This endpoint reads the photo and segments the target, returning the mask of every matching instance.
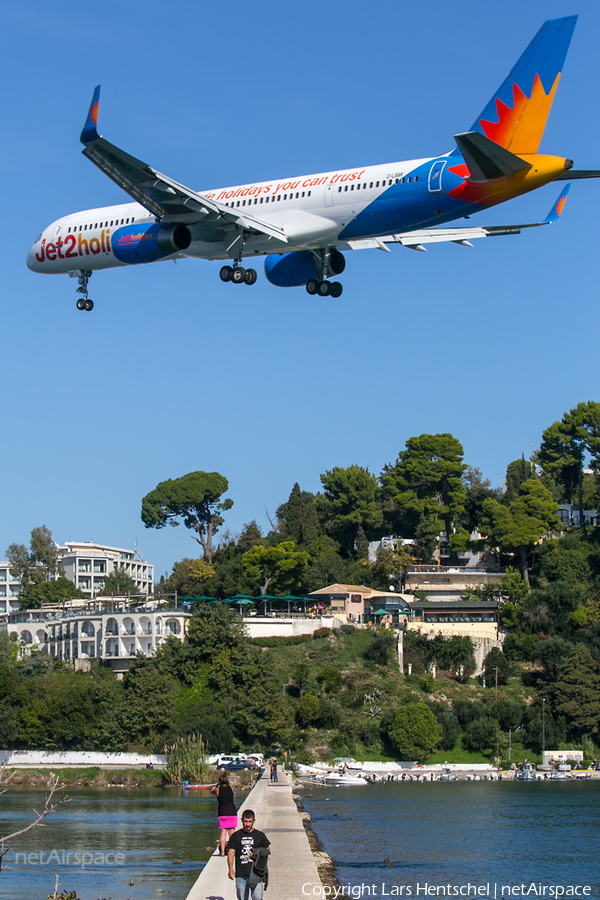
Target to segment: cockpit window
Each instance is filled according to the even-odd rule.
[[[37,243],[41,240],[42,236],[42,234],[40,234],[36,240],[35,243]]]

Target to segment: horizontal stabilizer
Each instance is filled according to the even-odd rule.
[[[467,226],[433,227],[389,235],[375,239],[369,239],[350,241],[337,245],[338,251],[382,248],[381,244],[400,244],[410,249],[425,250],[424,244],[450,242],[465,246],[471,246],[470,241],[474,239],[488,237],[520,234],[523,229],[535,228],[556,222],[562,213],[570,185],[569,183],[561,192],[545,220],[541,222],[498,226]]]
[[[561,173],[554,181],[568,181],[584,179],[600,178],[600,170],[574,170],[572,169],[564,173]]]
[[[518,171],[531,168],[531,164],[517,156],[479,132],[475,131],[455,135],[455,139],[470,173],[470,180],[474,182],[482,182],[514,174]]]

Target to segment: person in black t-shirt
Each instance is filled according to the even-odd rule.
[[[263,894],[263,884],[259,882],[252,892],[248,882],[254,859],[259,848],[269,848],[270,842],[264,833],[254,828],[255,816],[253,810],[247,809],[242,812],[242,828],[234,833],[229,839],[228,852],[229,878],[236,881],[237,900],[262,900]]]

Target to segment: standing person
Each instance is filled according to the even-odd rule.
[[[272,778],[273,782],[278,782],[277,764],[277,760],[275,759],[273,760],[272,769]]]
[[[251,892],[248,882],[253,863],[259,848],[266,848],[269,853],[270,842],[264,833],[254,828],[255,815],[253,810],[247,809],[242,812],[242,829],[236,831],[229,840],[228,859],[229,870],[228,877],[236,883],[237,900],[263,900],[263,885],[261,881]]]
[[[217,785],[211,789],[211,793],[215,794],[218,800],[218,822],[221,830],[220,837],[220,857],[226,856],[226,847],[227,841],[234,832],[237,827],[237,810],[234,803],[233,796],[233,791],[230,785],[226,772],[222,772],[219,776]]]

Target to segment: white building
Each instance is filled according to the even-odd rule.
[[[2,626],[10,633],[16,634],[23,652],[39,651],[47,653],[54,658],[73,663],[76,668],[87,668],[90,660],[96,658],[103,661],[117,673],[127,671],[138,652],[150,657],[171,635],[183,642],[191,612],[161,607],[131,609],[123,604],[115,603],[118,612],[107,608],[109,604],[103,603],[103,609],[71,610],[64,612],[41,610],[25,610],[9,615]]]
[[[141,558],[136,551],[89,542],[78,542],[66,541],[64,546],[60,546],[61,562],[65,570],[65,575],[80,590],[87,596],[91,597],[101,595],[105,578],[116,570],[122,570],[135,581],[140,594],[152,594],[154,589],[154,566]]]
[[[20,579],[12,576],[10,572],[10,564],[6,561],[0,561],[0,616],[14,611],[19,608],[19,603],[18,599],[20,590]]]

